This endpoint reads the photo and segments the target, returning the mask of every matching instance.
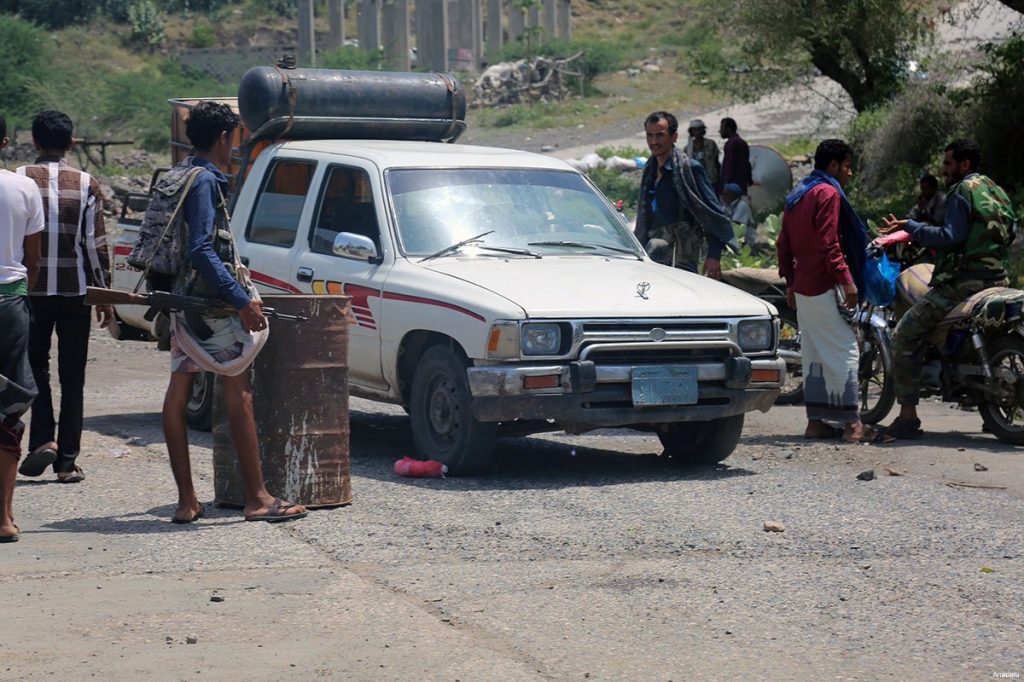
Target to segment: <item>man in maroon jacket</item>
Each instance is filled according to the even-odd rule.
[[[834,438],[841,434],[826,421],[843,423],[842,438],[849,442],[857,442],[865,436],[859,413],[858,377],[859,353],[854,329],[840,311],[840,306],[850,313],[857,308],[858,290],[841,242],[841,230],[854,228],[843,223],[841,217],[845,196],[842,188],[852,176],[852,149],[841,140],[824,140],[815,151],[815,170],[794,189],[787,198],[782,228],[777,241],[779,272],[787,281],[787,303],[796,310],[801,334],[801,351],[804,373],[805,403],[808,422],[805,438]]]
[[[724,154],[717,188],[720,196],[726,184],[733,183],[741,187],[745,196],[752,181],[752,170],[750,162],[749,144],[738,135],[738,127],[736,121],[731,118],[722,118],[720,126],[720,136],[726,140],[724,147]]]

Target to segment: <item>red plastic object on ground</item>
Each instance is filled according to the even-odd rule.
[[[394,469],[395,473],[400,476],[407,477],[443,477],[448,470],[447,466],[439,462],[431,460],[424,461],[413,459],[409,457],[405,457],[395,462]]]

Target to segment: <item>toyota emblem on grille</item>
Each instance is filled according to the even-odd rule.
[[[644,299],[648,299],[647,293],[651,286],[649,282],[644,281],[637,284],[637,292],[640,297]]]

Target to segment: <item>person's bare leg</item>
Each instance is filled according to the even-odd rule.
[[[235,377],[223,376],[224,397],[229,419],[229,426],[233,445],[237,455],[242,475],[246,501],[243,511],[244,516],[252,516],[266,513],[274,503],[274,498],[266,489],[263,477],[252,405],[252,395],[247,372]],[[287,510],[288,515],[305,512],[304,506],[294,505]]]
[[[806,426],[804,437],[810,439],[828,437],[830,437],[834,435],[832,427],[827,424],[823,421],[819,419],[808,419],[807,428]]]
[[[191,473],[187,427],[185,416],[187,405],[191,397],[193,383],[195,375],[191,373],[176,372],[171,375],[163,406],[163,427],[171,468],[178,491],[178,505],[173,517],[182,520],[191,520],[201,509],[195,491]]]
[[[13,511],[13,497],[16,485],[18,459],[14,454],[4,450],[0,450],[0,536],[11,536],[18,535],[20,531],[14,522]]]

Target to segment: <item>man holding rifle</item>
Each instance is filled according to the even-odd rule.
[[[247,369],[264,341],[268,325],[258,297],[236,252],[226,208],[227,179],[222,171],[230,165],[233,134],[240,120],[226,104],[204,101],[194,106],[186,123],[186,132],[195,152],[169,173],[200,169],[186,195],[183,207],[187,230],[187,248],[171,293],[226,301],[238,314],[199,313],[187,315],[173,313],[171,336],[172,372],[163,407],[163,424],[171,466],[179,494],[178,506],[171,521],[188,524],[203,516],[204,510],[196,496],[191,474],[185,414],[196,373],[207,369],[222,375],[232,441],[239,460],[246,500],[243,512],[246,521],[286,521],[305,517],[307,509],[270,495],[263,479]]]

